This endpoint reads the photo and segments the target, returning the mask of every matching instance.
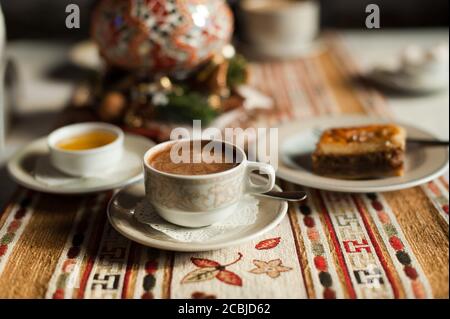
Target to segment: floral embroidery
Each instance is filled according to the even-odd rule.
[[[258,250],[266,250],[274,248],[279,244],[281,239],[280,237],[275,237],[277,238],[272,238],[264,240],[256,244],[255,248]]]
[[[222,265],[215,261],[207,259],[197,258],[191,258],[191,262],[199,268],[196,269],[187,274],[181,281],[181,283],[192,283],[211,280],[215,278],[227,284],[237,286],[242,286],[242,279],[238,275],[232,272],[225,268],[236,263],[240,261],[243,255],[240,252],[238,258],[232,262],[228,264]]]
[[[282,263],[281,259],[274,259],[276,260],[271,260],[267,262],[266,262],[259,260],[253,260],[254,265],[257,267],[249,271],[254,274],[267,274],[270,278],[275,278],[279,277],[281,272],[286,272],[292,270],[292,268],[288,267],[282,265]]]

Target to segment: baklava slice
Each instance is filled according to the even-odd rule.
[[[402,127],[391,124],[384,124],[380,125],[372,125],[356,127],[346,127],[329,129],[323,132],[312,156],[313,169],[316,174],[338,178],[351,179],[363,179],[403,175],[404,169],[404,160],[406,133]]]

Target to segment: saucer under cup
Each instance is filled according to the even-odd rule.
[[[287,212],[288,206],[286,201],[267,198],[263,196],[259,197],[258,212],[256,216],[256,220],[250,225],[243,227],[237,227],[207,240],[198,242],[183,242],[170,237],[146,224],[139,222],[134,215],[136,207],[145,197],[144,183],[138,183],[126,187],[120,190],[110,201],[107,212],[109,220],[114,229],[124,236],[143,245],[159,249],[175,251],[190,252],[209,251],[238,245],[254,239],[268,232],[281,223]],[[275,191],[282,191],[276,184],[273,189]],[[255,176],[253,177],[263,183],[263,178]]]

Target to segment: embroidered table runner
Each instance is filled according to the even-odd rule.
[[[59,196],[43,194],[20,188],[0,215],[0,298],[449,298],[449,277],[448,178],[442,177],[424,185],[396,192],[369,194],[347,194],[308,189],[309,201],[300,205],[291,205],[287,217],[273,230],[261,237],[240,246],[205,253],[176,253],[148,248],[128,240],[113,230],[106,218],[106,208],[111,192],[85,196]],[[292,61],[259,63],[252,65],[254,85],[275,99],[275,113],[260,120],[269,127],[293,119],[301,119],[328,114],[361,113],[389,116],[386,101],[376,91],[350,81],[361,72],[338,37],[326,37],[327,49],[316,56]],[[280,182],[283,188],[294,189],[301,186]]]

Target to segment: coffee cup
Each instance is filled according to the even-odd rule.
[[[235,212],[241,198],[246,194],[264,193],[271,190],[275,183],[275,172],[273,167],[268,164],[248,161],[245,152],[240,148],[230,143],[217,140],[204,141],[184,139],[165,142],[157,145],[148,150],[144,156],[145,196],[162,218],[174,224],[187,227],[201,227],[210,225],[225,219]],[[210,147],[217,147],[233,155],[233,164],[215,172],[204,174],[197,172],[193,174],[185,173],[177,174],[159,169],[152,165],[154,158],[160,154],[184,143],[197,143],[204,145],[206,141]],[[251,174],[256,171],[266,174],[268,178],[265,184],[255,184],[251,179]],[[170,165],[176,169],[178,164],[174,163]],[[204,163],[200,165],[214,165],[212,164]]]

